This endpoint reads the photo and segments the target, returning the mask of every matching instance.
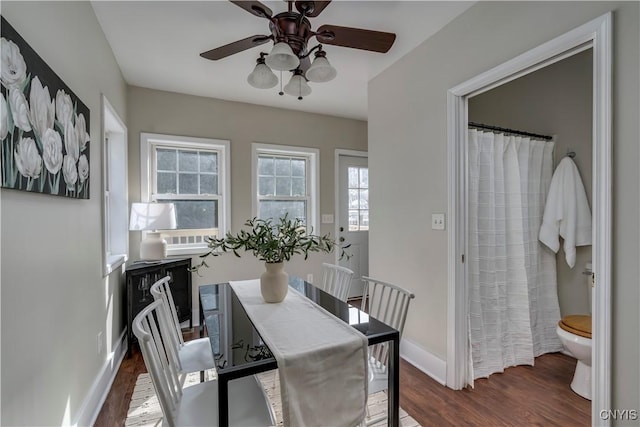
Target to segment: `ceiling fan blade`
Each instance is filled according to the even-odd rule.
[[[252,14],[259,17],[271,18],[273,12],[268,7],[257,1],[246,1],[230,0],[230,2],[238,6]]]
[[[271,40],[273,36],[258,35],[254,35],[238,41],[201,53],[200,56],[206,59],[213,60],[218,60],[234,54],[263,44]]]
[[[389,50],[395,41],[396,35],[392,33],[368,30],[331,25],[322,25],[316,32],[316,38],[319,43],[339,46],[385,53]]]
[[[331,2],[331,0],[327,1],[308,1],[297,0],[295,3],[296,8],[300,13],[304,13],[305,17],[317,17]]]

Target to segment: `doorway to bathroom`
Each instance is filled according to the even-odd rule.
[[[469,255],[469,146],[468,125],[470,121],[536,133],[547,133],[555,136],[553,167],[568,153],[572,152],[588,193],[593,215],[592,246],[580,249],[573,269],[566,268],[558,258],[558,299],[561,312],[588,312],[588,289],[581,273],[591,258],[596,278],[593,300],[593,349],[592,420],[596,420],[599,411],[610,407],[610,285],[611,175],[610,48],[611,16],[607,14],[451,89],[449,93],[449,210],[450,214],[449,243],[449,304],[447,374],[447,386],[456,389],[465,388],[471,376],[469,338],[469,263],[465,261],[465,255]],[[571,72],[548,86],[538,86],[552,73],[565,72],[572,67],[585,68],[592,72],[571,78]],[[581,92],[579,96],[567,97],[573,104],[565,105],[566,89]],[[584,89],[585,79],[591,91],[579,89],[579,82]],[[518,109],[506,98],[517,99]],[[560,258],[565,257],[561,249]]]
[[[528,187],[533,189],[529,194],[529,206],[540,217],[536,229],[540,228],[546,197],[538,197],[539,192],[548,190],[551,174],[565,157],[571,158],[579,172],[589,205],[592,206],[592,74],[593,53],[591,48],[469,99],[468,108],[469,123],[487,124],[514,130],[523,130],[553,137],[553,146],[550,166],[543,163],[545,159],[536,157],[535,146],[524,147],[531,167],[537,170],[528,172],[534,182],[528,182]],[[572,314],[591,314],[590,291],[585,273],[592,270],[592,245],[575,246],[576,253],[573,268],[568,265],[563,248],[552,255],[555,259],[554,277],[544,280],[557,282],[557,299],[561,317]],[[540,176],[534,175],[538,170],[545,173],[546,185],[534,189]],[[540,141],[534,135],[529,140]],[[542,245],[539,250],[549,252]],[[539,241],[536,232],[533,241]],[[556,318],[553,327],[553,336],[555,331]],[[533,205],[542,201],[542,206]],[[513,134],[516,140],[519,135]],[[523,164],[522,154],[520,159]]]
[[[583,274],[586,265],[591,263],[591,217],[590,208],[592,172],[591,168],[592,150],[592,49],[579,53],[469,99],[468,105],[469,129],[467,153],[467,221],[468,229],[467,250],[471,362],[469,384],[515,365],[534,365],[534,358],[544,354],[562,351],[563,346],[556,329],[559,320],[568,315],[590,315],[589,289]],[[584,231],[579,244],[558,249],[558,232],[552,240],[557,210],[563,207],[553,196],[563,191],[567,199],[579,193],[573,188],[585,182],[587,204],[579,206],[584,210]],[[577,183],[560,180],[568,161],[576,163],[579,176]],[[550,231],[539,238],[542,223]],[[554,189],[551,190],[552,175],[556,175]]]

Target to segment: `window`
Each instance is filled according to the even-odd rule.
[[[142,200],[170,203],[174,203],[176,210],[177,229],[162,231],[168,244],[167,251],[169,255],[178,255],[199,253],[206,249],[206,236],[221,236],[228,231],[230,214],[229,192],[229,141],[209,139],[147,134],[142,133],[141,138],[141,148]]]
[[[354,167],[350,166],[348,169],[348,205],[349,231],[367,231],[369,227],[368,184],[368,167]]]
[[[128,199],[127,176],[127,129],[105,97],[103,95],[103,150],[103,265],[105,277],[125,262],[128,256]]]
[[[308,230],[317,230],[317,212],[318,206],[317,199],[318,163],[319,151],[314,149],[261,144],[253,144],[253,190],[254,198],[253,211],[255,216],[264,219],[271,218],[275,221],[287,214],[290,219],[298,218],[306,224]]]

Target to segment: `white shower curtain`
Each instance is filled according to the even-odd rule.
[[[534,357],[550,352],[563,349],[555,331],[560,315],[556,286],[556,259],[554,254],[540,243],[537,238],[552,173],[554,142],[480,131],[471,128],[469,132],[468,160],[469,180],[468,201],[469,249],[468,253],[469,283],[469,305],[470,385],[477,378],[486,377],[507,367],[524,364],[533,365]]]

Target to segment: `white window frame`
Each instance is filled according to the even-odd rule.
[[[347,194],[347,223],[346,225],[349,232],[369,232],[369,224],[365,228],[361,225],[360,218],[362,211],[367,211],[367,218],[371,210],[368,205],[366,209],[361,209],[359,205],[357,209],[354,209],[349,206],[349,194],[350,190],[358,190],[358,197],[360,202],[360,191],[365,190],[364,188],[360,187],[360,171],[363,169],[369,170],[368,165],[366,166],[347,166],[347,189],[346,187]],[[358,172],[358,187],[350,187],[349,182],[349,169],[356,168]],[[351,225],[349,222],[349,213],[354,210],[358,212],[358,228],[353,230],[351,229]],[[367,186],[366,190],[369,191],[369,187]]]
[[[102,210],[103,240],[103,276],[107,276],[127,261],[129,249],[128,214],[128,168],[127,155],[128,149],[127,128],[105,96],[101,95],[102,107],[101,133],[103,144],[102,162],[103,170],[103,178],[102,182],[103,192]]]
[[[155,200],[153,192],[151,174],[155,173],[154,156],[156,147],[164,147],[176,149],[216,150],[218,155],[218,183],[221,194],[211,198],[218,201],[218,230],[220,237],[229,231],[231,226],[230,179],[230,141],[216,139],[146,133],[141,133],[140,141],[141,159],[141,196],[141,202],[151,202]],[[206,242],[201,243],[183,244],[177,245],[167,244],[167,256],[201,254],[207,250]],[[185,195],[176,195],[175,199],[185,199]]]
[[[320,181],[319,172],[319,149],[306,147],[299,147],[259,143],[252,143],[252,213],[253,217],[257,217],[259,201],[260,197],[258,193],[258,155],[275,155],[297,157],[301,157],[307,160],[307,198],[308,202],[307,209],[307,231],[315,234],[320,233],[318,221],[319,215],[319,185]]]

